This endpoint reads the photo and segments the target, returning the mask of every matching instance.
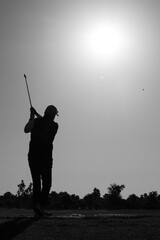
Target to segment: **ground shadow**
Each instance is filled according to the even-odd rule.
[[[33,222],[37,221],[37,219],[31,218],[16,218],[16,219],[9,221],[6,222],[1,224],[0,227],[0,239],[3,240],[9,240],[13,238],[17,235],[21,233],[27,228],[31,225],[32,225]]]

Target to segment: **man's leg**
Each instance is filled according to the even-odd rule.
[[[44,167],[41,172],[42,182],[41,201],[40,199],[42,207],[44,207],[47,201],[49,193],[51,188],[52,180],[52,168],[50,167]]]
[[[38,167],[34,166],[36,165],[30,164],[30,169],[33,182],[33,205],[35,205],[40,202],[41,184],[40,173]]]
[[[30,168],[33,182],[33,209],[36,217],[40,217],[44,215],[44,214],[41,204],[41,178],[39,167],[32,164],[30,164]]]

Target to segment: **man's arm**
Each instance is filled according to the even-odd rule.
[[[34,120],[29,120],[27,124],[25,125],[24,132],[27,133],[31,132],[34,124]]]
[[[25,125],[24,132],[27,133],[31,132],[34,124],[34,119],[36,115],[37,118],[41,118],[42,116],[36,112],[36,111],[32,106],[30,109],[30,118],[27,124]]]

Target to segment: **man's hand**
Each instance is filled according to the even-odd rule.
[[[32,107],[30,108],[30,112],[32,115],[36,115],[37,114],[36,110]]]
[[[36,114],[36,110],[32,107],[30,109],[30,120],[33,120]]]
[[[30,113],[31,119],[34,119],[34,116],[38,117],[36,118],[41,118],[42,116],[38,113],[37,112],[32,106],[30,109]]]
[[[38,118],[39,118],[43,117],[39,114],[37,112],[32,106],[30,109],[30,118],[24,129],[24,132],[27,133],[31,132],[34,124],[34,120],[35,116]]]

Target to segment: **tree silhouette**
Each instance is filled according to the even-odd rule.
[[[118,209],[122,208],[135,209],[160,209],[160,195],[158,195],[157,191],[152,191],[148,193],[150,194],[144,193],[139,197],[132,193],[126,200],[122,198],[121,192],[125,188],[125,184],[119,185],[114,183],[107,187],[108,191],[102,198],[99,188],[94,188],[92,192],[85,195],[82,199],[77,195],[64,192],[56,193],[58,192],[52,191],[49,195],[49,200],[46,208],[55,209]],[[7,192],[2,196],[0,196],[0,207],[6,207],[13,208],[11,207],[22,208],[31,208],[33,188],[33,184],[31,182],[27,188],[23,180],[18,185],[18,190],[15,196],[11,192]]]
[[[101,197],[100,190],[96,188],[94,188],[93,191],[92,195],[93,201],[93,208],[95,209],[99,209],[101,204]]]
[[[25,190],[26,184],[25,186],[24,180],[21,180],[21,183],[17,185],[18,187],[17,195],[18,197],[26,195],[25,194]]]
[[[33,183],[30,183],[28,187],[28,188],[25,189],[25,194],[28,196],[32,196],[33,192]]]
[[[88,194],[84,196],[83,200],[85,208],[89,209],[93,209],[93,198],[92,194]]]
[[[128,209],[129,208],[135,209],[140,208],[140,201],[139,196],[138,198],[135,194],[131,194],[131,196],[130,194],[126,201],[126,205]]]
[[[125,187],[125,185],[124,184],[120,185],[118,185],[114,183],[112,185],[111,183],[109,187],[108,188],[108,194],[106,194],[104,195],[105,203],[106,203],[105,206],[109,208],[120,208],[122,204],[123,201],[122,200],[121,192]]]
[[[157,209],[158,205],[158,195],[157,191],[153,191],[149,193],[148,198],[147,204],[147,208],[152,209]]]
[[[125,187],[125,185],[124,184],[120,185],[118,185],[114,183],[112,185],[111,183],[109,187],[108,188],[108,194],[115,197],[116,198],[121,198],[121,192]]]

